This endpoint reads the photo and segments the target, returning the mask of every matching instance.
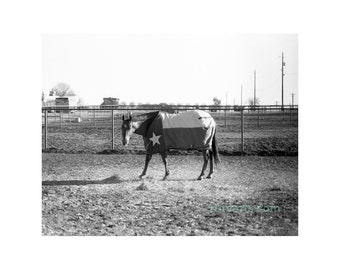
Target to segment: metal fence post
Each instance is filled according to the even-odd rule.
[[[63,113],[59,112],[59,124],[61,128],[62,122],[62,114]]]
[[[93,110],[93,117],[94,125],[96,128],[96,112],[97,111]]]
[[[257,120],[258,128],[260,128],[260,108],[258,108],[258,115]]]
[[[226,121],[227,115],[227,111],[225,107],[224,114],[224,125],[226,129],[227,125],[227,119]]]
[[[112,140],[111,149],[114,150],[114,110],[112,110],[111,113],[111,122],[112,126],[111,130],[112,138],[111,136]]]
[[[244,111],[242,107],[241,109],[241,151],[243,154],[244,150]]]
[[[292,107],[290,107],[290,127],[292,127]]]
[[[44,144],[44,149],[47,149],[47,131],[48,133],[47,129],[47,125],[48,123],[47,119],[48,115],[47,112],[49,111],[45,110],[45,120],[44,118],[45,122],[44,133],[45,133]]]

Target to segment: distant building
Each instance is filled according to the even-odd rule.
[[[53,96],[46,96],[44,102],[44,106],[51,107],[57,107],[67,109],[70,107],[76,107],[78,106],[79,98],[78,96],[67,96],[63,97]],[[58,113],[58,110],[57,111]]]
[[[56,100],[55,102],[56,96],[45,96],[44,98],[43,105],[48,107],[52,107],[56,105]]]
[[[100,104],[100,107],[103,109],[108,109],[113,108],[110,106],[118,106],[119,104],[119,98],[107,97],[108,98],[103,98],[103,103]]]
[[[58,106],[74,107],[78,106],[79,98],[80,97],[74,96],[68,96],[66,97],[56,97],[55,102],[56,102],[56,106],[60,107]]]

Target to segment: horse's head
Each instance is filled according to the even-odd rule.
[[[128,145],[129,141],[131,136],[134,131],[133,127],[132,126],[132,118],[130,113],[129,119],[128,117],[126,120],[123,114],[122,121],[123,119],[122,128],[122,142],[124,146]]]

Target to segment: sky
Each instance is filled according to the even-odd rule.
[[[42,36],[42,90],[46,95],[59,82],[66,82],[87,105],[97,105],[101,103],[104,97],[115,97],[128,104],[132,102],[136,104],[142,103],[195,104],[212,104],[214,96],[221,99],[223,105],[241,104],[241,87],[243,104],[248,104],[248,100],[254,96],[254,73],[256,69],[256,93],[261,105],[281,104],[281,56],[283,51],[285,64],[284,89],[284,104],[292,104],[292,92],[294,96],[294,104],[298,104],[298,34],[272,34],[206,35],[174,34],[122,35],[69,34],[65,35],[47,34]]]

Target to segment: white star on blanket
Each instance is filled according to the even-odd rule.
[[[153,142],[153,146],[158,143],[159,144],[160,144],[159,139],[161,136],[161,135],[156,136],[154,132],[153,131],[153,135],[151,139],[150,137],[149,140],[151,140]]]

